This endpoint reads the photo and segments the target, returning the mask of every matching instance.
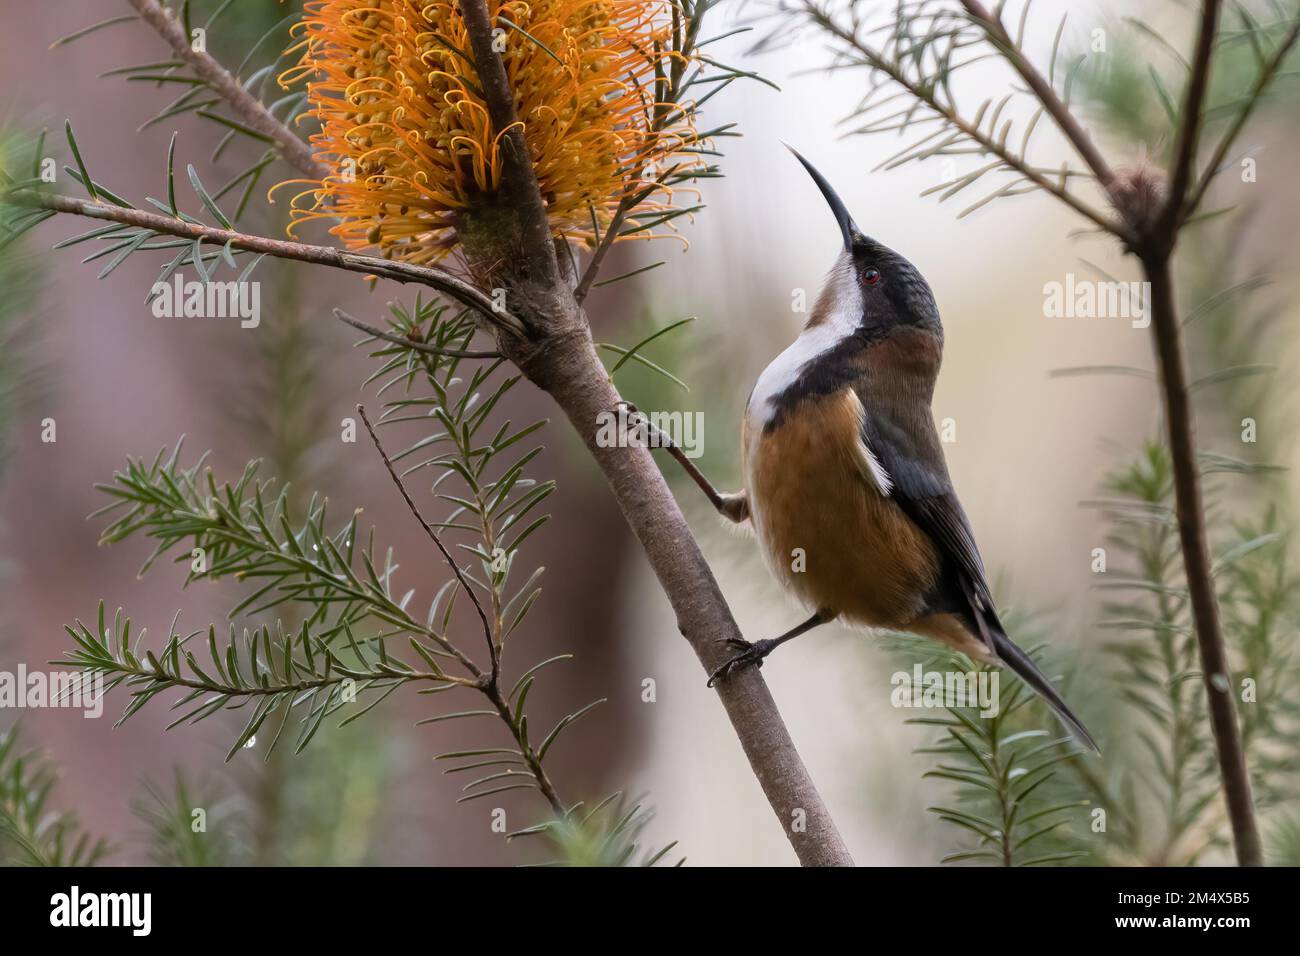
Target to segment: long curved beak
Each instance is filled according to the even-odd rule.
[[[784,144],[803,166],[815,182],[831,209],[841,230],[846,251],[851,250],[855,237],[862,234],[850,215],[844,203],[823,175],[806,159],[796,150],[788,144]]]

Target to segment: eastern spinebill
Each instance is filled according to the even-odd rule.
[[[1011,641],[998,617],[970,525],[952,485],[930,407],[942,356],[943,330],[932,289],[912,262],[862,233],[827,180],[804,158],[791,149],[814,180],[838,222],[844,245],[799,337],[761,373],[747,403],[742,430],[744,491],[720,495],[683,455],[676,454],[723,516],[752,525],[772,574],[813,613],[807,620],[780,636],[755,642],[733,641],[739,652],[715,671],[709,685],[748,664],[759,665],[774,648],[824,623],[839,619],[853,625],[910,632],[938,641],[978,661],[1006,666],[1043,697],[1077,739],[1096,751],[1092,737],[1030,657]]]

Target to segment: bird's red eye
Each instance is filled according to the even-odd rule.
[[[873,285],[880,281],[881,276],[878,270],[874,269],[868,269],[863,274],[862,279],[863,285]]]

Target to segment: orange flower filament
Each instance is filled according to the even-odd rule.
[[[382,255],[418,263],[433,261],[455,247],[465,219],[491,202],[499,187],[503,148],[483,101],[465,27],[454,0],[311,0],[298,27],[301,62],[280,79],[284,85],[306,77],[309,101],[322,127],[311,139],[317,155],[333,172],[295,200],[294,223],[317,218],[336,220],[331,229],[349,248],[377,247]],[[590,240],[594,218],[603,228],[623,199],[654,186],[634,216],[653,218],[669,208],[671,193],[654,182],[670,166],[701,167],[698,157],[683,150],[697,141],[688,111],[656,104],[656,70],[671,71],[671,33],[665,0],[487,0],[520,122],[553,229],[570,240]]]

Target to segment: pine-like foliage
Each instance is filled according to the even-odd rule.
[[[861,77],[866,91],[848,122],[852,134],[896,133],[906,142],[877,169],[944,159],[943,179],[923,192],[945,201],[992,182],[959,212],[958,219],[1000,199],[1036,192],[1050,194],[1107,232],[1143,234],[1161,198],[1148,169],[1112,171],[1074,114],[1094,116],[1108,133],[1172,169],[1189,126],[1207,141],[1203,157],[1192,153],[1191,188],[1170,220],[1175,231],[1213,215],[1196,209],[1217,175],[1238,159],[1231,152],[1248,119],[1268,105],[1264,94],[1289,79],[1284,66],[1300,37],[1300,8],[1283,2],[1231,3],[1209,44],[1215,64],[1205,103],[1196,117],[1181,115],[1192,65],[1155,27],[1134,16],[1101,31],[1104,53],[1072,49],[1066,14],[1054,13],[1054,36],[1045,56],[1032,55],[1026,43],[1033,2],[991,4],[913,0],[878,6],[834,0],[776,0],[767,6],[777,25],[759,45],[776,46],[794,37],[794,22],[827,41],[830,71]],[[1113,470],[1096,505],[1109,525],[1102,626],[1119,636],[1107,643],[1111,696],[1100,692],[1104,762],[1062,754],[1058,772],[1031,797],[1059,790],[1060,804],[1036,802],[1064,848],[1043,854],[1048,861],[1084,856],[1091,862],[1193,863],[1230,844],[1215,752],[1182,560],[1173,484],[1175,466],[1162,435]],[[1250,508],[1227,479],[1267,473],[1266,462],[1204,448],[1191,464],[1204,485],[1215,557],[1214,578],[1242,729],[1257,805],[1266,813],[1295,794],[1294,639],[1298,591],[1285,537],[1289,518],[1277,504],[1256,505],[1267,486],[1255,484]],[[1008,742],[1028,739],[955,711],[933,721],[944,729],[931,773],[959,785],[960,803],[931,809],[979,841],[948,859],[1011,863],[1018,845],[1013,824],[1025,813],[1008,767],[1026,760],[999,760]],[[1229,408],[1233,424],[1265,406],[1252,386],[1271,370],[1259,362],[1256,325],[1228,317],[1262,281],[1251,278],[1205,289],[1189,281],[1179,293],[1197,303],[1180,319],[1193,350],[1191,394],[1211,422]],[[984,60],[1014,78],[1006,96],[977,103],[962,96],[957,76]],[[1056,125],[1076,155],[1046,160],[1034,158],[1034,132],[1043,125]],[[1219,282],[1225,273],[1223,249],[1215,249],[1195,276]],[[1053,815],[1087,806],[1088,827],[1052,827]],[[1110,367],[1067,370],[1072,373],[1120,372],[1155,381],[1152,370]],[[1205,240],[1202,231],[1187,229],[1179,252]],[[1293,817],[1283,817],[1276,832],[1285,845]],[[1104,192],[1113,210],[1096,204],[1097,192]],[[1021,787],[1034,786],[1030,762]],[[1270,423],[1282,422],[1271,405]],[[1004,717],[1016,724],[1015,706]]]
[[[147,782],[132,809],[144,832],[142,836],[153,864],[159,866],[203,867],[232,865],[244,861],[247,841],[231,801],[218,799],[212,787],[196,787],[178,770],[169,790]]]
[[[294,60],[287,50],[290,26],[301,16],[297,3],[263,6],[234,5],[231,0],[217,0],[205,4],[184,0],[173,6],[185,36],[193,38],[202,30],[202,43],[228,41],[237,51],[232,72],[244,89],[262,103],[273,116],[287,124],[310,125],[306,92],[301,89],[287,91],[280,88],[275,80]],[[266,175],[279,157],[268,136],[249,126],[223,98],[220,91],[181,59],[160,53],[146,62],[125,65],[106,71],[101,77],[141,88],[147,85],[163,92],[162,105],[137,128],[141,131],[191,115],[214,126],[222,134],[209,157],[212,164],[228,153],[235,144],[254,146],[257,155],[211,193],[216,203],[233,197],[232,222],[240,221]],[[57,40],[51,48],[59,48],[107,30],[104,40],[138,20],[132,13],[96,21]]]
[[[219,483],[202,459],[184,466],[181,445],[148,461],[134,459],[101,490],[114,500],[97,514],[112,517],[100,539],[110,545],[141,535],[155,542],[141,572],[166,555],[189,566],[188,583],[229,579],[243,583],[248,592],[231,610],[228,625],[182,630],[178,615],[160,646],[148,648],[128,617],[100,608],[93,625],[78,621],[66,629],[76,644],[66,661],[131,692],[123,722],[161,694],[169,696],[177,724],[196,723],[229,709],[243,714],[244,726],[230,744],[228,760],[259,737],[268,758],[290,727],[294,750],[301,752],[329,719],[349,725],[405,685],[431,696],[457,690],[480,694],[486,706],[440,710],[420,724],[488,718],[505,722],[510,744],[455,749],[438,755],[450,774],[471,773],[460,802],[515,790],[540,791],[563,834],[587,833],[605,819],[562,801],[542,764],[564,731],[601,701],[576,709],[541,734],[530,728],[526,702],[544,667],[570,659],[564,654],[523,666],[510,684],[503,683],[505,651],[541,593],[539,568],[522,575],[516,566],[521,547],[547,521],[540,509],[555,487],[525,474],[542,449],[528,442],[546,423],[498,421],[493,412],[520,377],[498,374],[502,361],[463,359],[476,328],[468,315],[418,298],[412,308],[394,302],[386,338],[375,340],[379,367],[369,380],[385,403],[377,428],[419,427],[419,438],[382,459],[452,573],[418,612],[413,591],[398,592],[396,558],[359,525],[358,510],[335,522],[325,499],[313,496],[295,520],[287,491],[260,477],[254,461],[235,482]],[[425,521],[404,487],[408,476],[424,477],[448,512],[438,521]],[[484,660],[456,632],[456,605],[470,604],[484,637]],[[157,799],[148,817],[161,837],[183,803]],[[622,847],[639,829],[640,812],[609,825],[608,840]],[[189,850],[173,838],[168,852],[178,859]],[[517,835],[550,832],[546,824],[517,831]],[[240,625],[272,614],[276,623]],[[289,629],[278,622],[291,616],[301,624]],[[362,421],[378,445],[379,439],[362,411]]]
[[[107,855],[109,848],[106,842],[89,834],[81,827],[75,814],[54,809],[49,798],[58,776],[54,766],[41,752],[23,749],[17,726],[0,733],[0,865],[85,866],[94,865]]]
[[[1108,754],[1106,773],[1081,776],[1096,804],[1107,810],[1109,821],[1096,852],[1104,859],[1162,865],[1191,865],[1228,842],[1206,712],[1199,657],[1188,615],[1187,594],[1180,575],[1168,453],[1162,444],[1151,442],[1134,462],[1118,468],[1107,482],[1109,496],[1094,500],[1110,524],[1102,626],[1121,635],[1106,646],[1116,663],[1109,671],[1119,693],[1112,721],[1128,728]],[[1222,542],[1214,568],[1234,672],[1231,691],[1240,698],[1243,735],[1261,812],[1295,798],[1296,768],[1292,757],[1296,711],[1289,689],[1296,679],[1292,622],[1300,606],[1295,575],[1289,570],[1276,510],[1268,506],[1261,523],[1220,519],[1216,525]]]
[[[873,171],[889,170],[939,157],[953,157],[953,171],[923,193],[944,202],[960,195],[966,203],[956,215],[960,219],[995,201],[1041,191],[1049,193],[1101,226],[1107,218],[1077,186],[1094,178],[1080,163],[1035,157],[1035,132],[1050,126],[1043,105],[1017,83],[1003,97],[991,97],[975,103],[959,95],[961,78],[978,64],[1000,58],[1009,63],[1027,55],[1024,47],[1032,0],[1009,12],[1005,3],[996,4],[996,16],[1009,18],[999,33],[957,3],[932,0],[904,0],[891,4],[867,4],[843,0],[772,0],[766,5],[772,25],[756,48],[778,48],[809,32],[825,41],[830,54],[826,69],[865,90],[853,112],[844,121],[848,135],[893,133],[907,142],[878,163]],[[1047,82],[1058,87],[1068,109],[1081,58],[1067,63],[1061,45],[1067,15],[1061,15],[1043,72]]]
[[[9,460],[12,426],[20,408],[30,400],[40,378],[34,343],[39,340],[39,329],[33,318],[44,270],[41,261],[22,241],[22,233],[44,219],[0,203],[0,289],[4,290],[0,298],[0,472]],[[11,157],[30,160],[33,172],[38,168],[39,144],[22,143],[19,138],[0,127],[0,171],[9,166]]]
[[[925,672],[956,676],[959,682],[997,675],[996,713],[981,713],[980,706],[944,706],[935,714],[907,719],[907,723],[937,729],[935,740],[915,752],[925,759],[923,777],[952,784],[952,799],[926,809],[956,829],[957,844],[940,862],[1008,866],[1061,865],[1084,856],[1064,835],[1064,830],[1077,831],[1085,827],[1086,802],[1062,771],[1064,763],[1088,757],[1037,696],[1010,671],[979,664],[918,637],[896,633],[888,641],[909,667],[919,663]],[[1041,631],[1033,620],[1019,621],[1014,613],[1005,615],[1009,628],[1024,641]],[[1029,644],[1031,653],[1041,662],[1043,647]]]
[[[94,619],[69,625],[68,664],[105,676],[107,686],[129,691],[123,722],[162,694],[176,713],[172,727],[236,711],[243,728],[234,734],[226,759],[255,746],[277,762],[287,739],[300,754],[327,723],[351,724],[406,684],[427,695],[459,691],[478,696],[482,704],[441,708],[421,723],[492,718],[505,726],[508,746],[485,745],[439,754],[449,773],[471,773],[461,801],[517,790],[540,791],[554,820],[580,827],[579,804],[563,802],[542,763],[567,729],[602,701],[577,708],[549,727],[530,728],[526,701],[544,669],[570,655],[519,664],[507,650],[540,595],[540,567],[524,573],[516,563],[521,548],[547,521],[541,507],[555,487],[526,473],[542,449],[532,443],[543,422],[503,423],[495,411],[521,377],[503,372],[503,361],[467,348],[477,329],[474,316],[419,299],[409,309],[396,304],[387,331],[376,338],[379,367],[372,379],[385,406],[374,427],[361,409],[359,415],[411,511],[451,574],[422,600],[397,586],[397,561],[358,520],[359,508],[336,520],[323,495],[300,498],[253,460],[236,480],[219,481],[204,457],[187,461],[181,442],[151,459],[132,459],[102,490],[109,498],[102,544],[147,537],[154,547],[142,571],[166,556],[189,567],[187,584],[226,580],[244,589],[225,622],[183,628],[180,611],[161,640],[149,642],[126,614],[102,603]],[[199,228],[233,232],[278,148],[301,166],[302,156],[239,119],[249,102],[223,88],[220,69],[208,72],[180,48],[170,60],[122,67],[109,76],[183,90],[145,126],[192,112],[226,128],[213,159],[238,140],[256,142],[262,153],[227,183],[210,191],[195,167],[178,161],[176,134],[158,168],[166,173],[164,192],[137,205],[92,176],[90,156],[66,123],[67,176],[85,191],[94,215],[158,210],[165,221],[136,215],[134,225],[110,222],[65,239],[60,247],[94,245],[85,262],[102,262],[98,278],[107,278],[136,253],[165,252],[159,283],[191,266],[204,284],[226,278],[245,284],[264,257],[236,248],[242,240],[192,238]],[[287,64],[275,51],[296,11],[276,23],[263,19],[233,75],[275,120],[293,123],[308,98],[303,90],[272,100],[268,83]],[[590,239],[595,249],[582,288],[589,288],[610,241],[693,211],[687,206],[645,221],[637,216],[649,193],[637,189]],[[29,171],[24,157],[4,156],[1,190],[41,205],[50,191],[38,172],[47,147],[42,134]],[[169,860],[193,859],[193,849],[164,838],[190,793],[179,786],[165,799],[155,792],[142,812]],[[665,63],[656,80],[677,95],[706,80],[721,87],[742,74],[703,58],[716,72],[686,71],[684,63]],[[13,243],[53,212],[20,204],[0,204],[4,243]],[[695,47],[707,3],[679,6],[665,29],[675,43]],[[186,37],[205,32],[230,9],[184,2],[173,10]],[[422,478],[445,513],[428,521],[404,484]],[[421,433],[389,457],[377,436],[416,428]],[[60,41],[57,46],[136,19],[128,15],[101,21]],[[293,466],[305,452],[281,442],[270,451],[277,464]],[[657,189],[681,182],[684,169],[651,170]],[[693,114],[700,100],[666,107],[662,120]],[[482,626],[483,643],[459,633],[466,617]],[[713,168],[691,156],[691,177],[714,175]],[[187,182],[196,208],[187,212],[178,181]],[[651,366],[636,346],[620,359]],[[276,790],[269,768],[260,791]],[[727,135],[724,127],[700,136]]]
[[[530,831],[543,835],[561,856],[549,865],[592,867],[653,866],[669,862],[669,857],[676,845],[675,841],[661,847],[646,849],[642,844],[644,831],[653,819],[653,812],[639,803],[631,802],[622,793],[615,793],[591,808],[576,808],[564,818],[543,824]],[[684,865],[685,857],[673,861],[674,866]]]

